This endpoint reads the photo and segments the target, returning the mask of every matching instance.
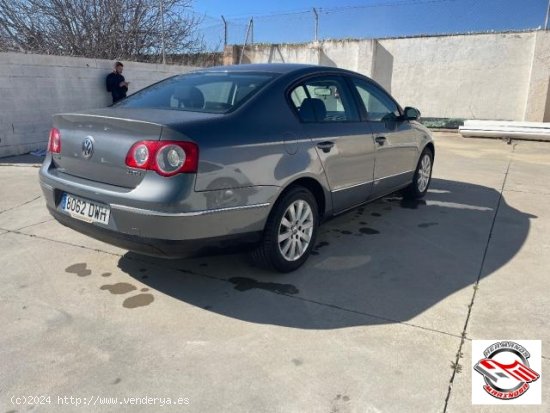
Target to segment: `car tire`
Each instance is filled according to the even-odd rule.
[[[419,199],[425,196],[430,185],[433,166],[433,158],[434,160],[433,151],[429,148],[425,148],[420,157],[411,184],[403,190],[403,196],[408,199]]]
[[[265,227],[261,243],[253,253],[253,260],[261,266],[284,273],[290,272],[295,270],[305,263],[314,245],[317,236],[319,221],[318,206],[315,198],[309,190],[299,185],[288,190],[277,202],[270,214]]]

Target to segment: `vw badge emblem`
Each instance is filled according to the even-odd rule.
[[[83,157],[87,159],[91,158],[94,149],[93,146],[93,139],[91,136],[87,136],[84,140],[82,144],[82,153]]]

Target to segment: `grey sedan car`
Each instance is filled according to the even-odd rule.
[[[62,224],[95,238],[136,252],[167,257],[185,257],[217,248],[244,244],[249,246],[259,263],[282,272],[294,271],[305,262],[315,244],[319,224],[325,219],[398,190],[403,190],[404,196],[416,198],[424,196],[430,183],[435,150],[429,131],[418,122],[420,112],[411,106],[404,109],[374,81],[359,74],[341,69],[308,65],[267,64],[215,67],[170,78],[144,89],[108,108],[55,115],[48,145],[48,153],[40,171],[40,181],[50,213]]]

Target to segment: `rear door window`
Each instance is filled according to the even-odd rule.
[[[290,93],[290,99],[302,122],[353,122],[359,120],[359,116],[351,94],[346,84],[342,78],[338,76],[322,76],[309,79],[293,89]]]

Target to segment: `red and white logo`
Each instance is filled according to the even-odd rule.
[[[480,374],[472,376],[472,403],[477,404],[500,404],[499,402],[506,404],[540,404],[540,386],[538,386],[538,396],[533,394],[528,397],[527,393],[533,383],[540,379],[540,341],[522,341],[521,343],[503,340],[490,342],[484,341],[473,341],[472,346],[473,369]],[[529,361],[531,355],[527,348],[532,346],[532,350],[536,350],[538,361],[538,366],[531,366]],[[482,389],[486,392],[479,397],[480,386],[474,382],[478,382],[481,374],[483,381]],[[477,358],[481,349],[483,358]],[[487,395],[492,396],[487,399]]]

